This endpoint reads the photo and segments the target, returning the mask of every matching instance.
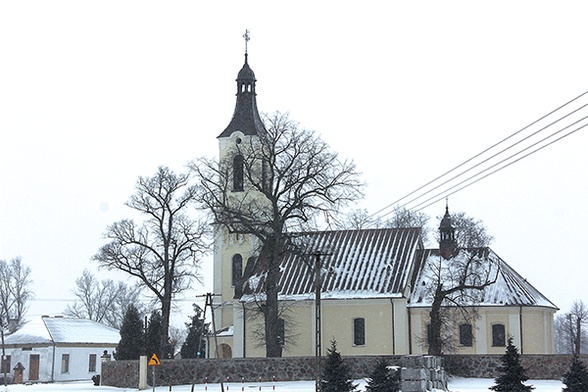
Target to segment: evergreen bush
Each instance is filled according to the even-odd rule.
[[[370,375],[366,387],[366,391],[371,392],[400,392],[400,370],[391,368],[385,359],[380,359],[376,365],[376,366]]]
[[[357,384],[354,384],[351,377],[351,373],[349,367],[344,363],[342,358],[336,347],[336,341],[333,340],[330,347],[327,352],[327,357],[322,374],[321,383],[321,392],[352,392],[357,390]]]
[[[564,392],[584,392],[588,391],[588,371],[583,363],[578,356],[574,355],[571,363],[569,371],[563,375],[563,382],[565,386],[562,390]]]
[[[522,367],[520,355],[516,346],[514,346],[512,336],[509,336],[506,352],[501,358],[502,364],[498,369],[502,374],[495,379],[496,385],[490,387],[491,390],[498,392],[530,392],[535,388],[531,385],[527,385],[523,384],[529,379],[526,375],[526,370]]]

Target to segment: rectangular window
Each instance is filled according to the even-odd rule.
[[[493,325],[492,326],[492,346],[498,347],[502,347],[506,346],[506,341],[505,326],[502,324],[495,324]]]
[[[363,318],[355,318],[353,321],[353,334],[354,338],[353,342],[355,346],[361,346],[365,345],[365,319]]]
[[[459,341],[461,346],[468,347],[472,347],[473,343],[472,326],[469,324],[461,324],[459,327]]]
[[[90,354],[89,357],[89,366],[88,371],[91,372],[96,372],[96,367],[97,355],[95,354]]]
[[[11,356],[9,355],[7,355],[2,358],[0,369],[0,374],[1,372],[3,376],[4,373],[10,373],[11,371]]]
[[[62,354],[61,371],[61,373],[69,373],[69,367],[70,355],[68,354]]]

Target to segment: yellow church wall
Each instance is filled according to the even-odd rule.
[[[333,338],[337,343],[338,352],[344,355],[406,354],[408,349],[406,327],[397,333],[398,337],[393,338],[393,306],[390,299],[346,300],[339,299],[335,300],[326,299],[321,301],[322,352],[325,356]],[[289,341],[283,352],[283,356],[315,356],[315,304],[313,300],[305,301],[288,302],[283,307],[283,317],[286,321],[286,334]],[[246,321],[246,357],[257,357],[265,355],[265,347],[260,346],[255,331],[263,331],[263,317],[251,317],[253,310],[247,310]],[[353,345],[353,328],[355,318],[365,318],[365,345]],[[406,307],[398,317],[397,325],[406,321]]]
[[[472,324],[473,343],[471,347],[459,345],[459,320],[455,324],[453,330],[455,341],[454,354],[503,354],[506,346],[493,346],[492,335],[492,325],[501,324],[505,325],[506,338],[513,335],[513,342],[523,354],[553,354],[553,321],[554,309],[538,307],[481,307],[477,310],[477,317]],[[410,319],[412,335],[411,344],[413,354],[426,354],[427,349],[424,341],[429,320],[429,308],[410,308]]]

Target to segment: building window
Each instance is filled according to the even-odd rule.
[[[353,321],[353,335],[354,339],[353,341],[355,346],[361,346],[365,345],[365,319],[363,318],[355,318]]]
[[[95,354],[90,354],[89,357],[89,364],[88,371],[91,372],[96,372],[96,367],[97,355]]]
[[[493,325],[492,326],[492,346],[501,347],[507,346],[506,345],[506,339],[505,328],[504,324],[495,324]]]
[[[473,343],[472,326],[471,324],[462,324],[460,325],[459,326],[459,341],[461,346],[468,347],[472,347]]]
[[[69,373],[69,369],[70,355],[68,354],[62,354],[61,369],[61,373]]]
[[[233,191],[243,191],[244,173],[244,169],[243,156],[239,154],[233,158]]]
[[[10,355],[6,355],[1,361],[0,372],[3,376],[4,373],[10,373],[11,371],[11,357]]]
[[[235,254],[232,259],[232,284],[234,287],[238,286],[242,278],[243,259],[241,255],[239,254]]]

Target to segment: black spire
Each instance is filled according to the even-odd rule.
[[[248,63],[248,54],[246,48],[245,55],[245,62],[237,77],[237,95],[235,110],[231,121],[228,127],[217,137],[229,137],[234,131],[240,131],[246,135],[261,135],[265,133],[265,128],[258,112],[256,101],[256,95],[255,86],[256,80],[255,75]],[[248,29],[244,37],[247,43],[249,39]]]
[[[448,205],[446,202],[446,211],[444,216],[441,221],[439,228],[440,237],[439,248],[441,256],[445,258],[445,259],[449,259],[454,256],[457,249],[457,242],[455,238],[455,229],[452,223],[451,217],[448,210]]]

